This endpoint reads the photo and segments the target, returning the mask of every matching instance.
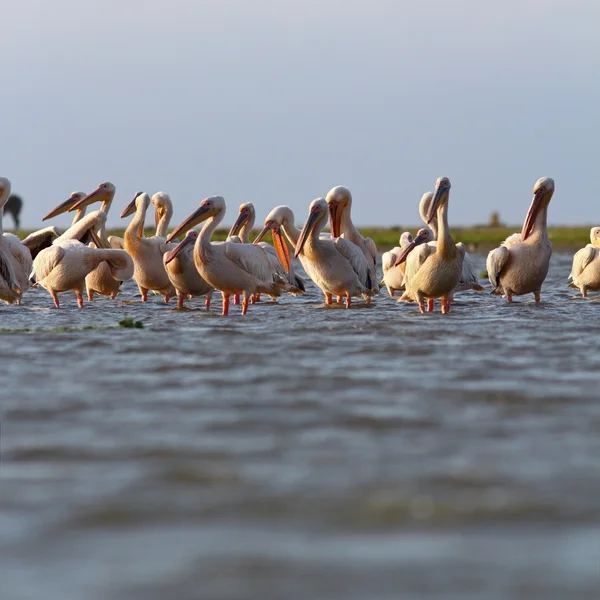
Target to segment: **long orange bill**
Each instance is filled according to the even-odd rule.
[[[77,198],[70,197],[46,214],[42,219],[42,221],[52,218],[69,211],[73,208],[71,207],[78,202]]]
[[[177,257],[183,250],[185,248],[189,245],[194,243],[195,239],[190,236],[186,236],[175,248],[165,253],[164,258],[164,263],[165,265],[169,263]]]
[[[155,209],[155,226],[157,229],[160,221],[160,217],[158,209]]]
[[[341,224],[342,210],[336,202],[332,202],[329,206],[330,221],[330,225],[331,233],[332,237],[340,237],[341,233]]]
[[[199,223],[205,220],[214,214],[214,209],[209,207],[201,206],[173,231],[167,236],[166,242],[170,242],[180,234],[180,233],[185,232],[192,228]]]
[[[273,245],[275,249],[280,262],[285,269],[286,273],[290,273],[291,263],[291,259],[289,250],[286,241],[283,236],[279,228],[272,230]]]
[[[72,206],[69,210],[69,212],[85,207],[95,202],[107,200],[109,194],[102,188],[98,187],[93,191],[89,194],[81,199]]]
[[[296,244],[294,255],[294,257],[298,257],[301,252],[304,245],[319,216],[319,212],[311,212],[301,232]]]
[[[406,261],[407,257],[414,248],[424,243],[429,239],[427,232],[424,233],[420,233],[410,242],[405,246],[395,262],[394,266],[398,266]]]
[[[530,236],[534,228],[536,218],[543,204],[544,194],[544,190],[540,189],[535,193],[524,223],[521,234],[521,240],[524,241]]]

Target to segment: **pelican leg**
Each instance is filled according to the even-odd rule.
[[[580,289],[583,298],[588,298],[587,289],[585,286],[582,286]]]
[[[250,297],[249,295],[245,293],[242,302],[242,315],[244,315],[247,313]],[[250,296],[254,297],[254,294]]]
[[[443,297],[441,300],[441,305],[442,303],[441,310],[442,314],[448,314],[450,311],[451,298]]]
[[[112,292],[110,296],[111,300],[114,300],[116,297],[117,296],[117,292]]]
[[[372,296],[368,295],[365,300],[367,305],[370,305],[371,301],[371,297]]]
[[[252,294],[250,298],[250,301],[253,305],[256,301],[256,294]]]
[[[331,305],[332,303],[332,294],[330,293],[325,293],[325,304],[327,305]]]
[[[75,291],[77,300],[77,304],[80,309],[83,308],[83,296],[82,291],[78,290]]]
[[[88,299],[91,303],[93,300],[94,291],[88,288],[87,292]]]
[[[19,297],[16,302],[16,305],[19,306],[21,305],[22,299],[23,298]]]
[[[211,300],[212,296],[212,292],[211,292],[207,294],[205,300],[205,307],[207,311],[210,309]]]
[[[535,303],[538,304],[541,302],[541,295],[539,290],[534,292]]]
[[[395,295],[395,290],[389,286],[386,285],[389,295],[389,296],[393,298]]]
[[[416,300],[418,304],[420,313],[425,313],[425,300],[423,296],[419,293],[417,292],[416,296]]]
[[[261,300],[261,294],[257,293],[258,294],[254,294],[253,303],[260,302]]]
[[[60,304],[58,296],[56,292],[51,292],[51,295],[53,299],[55,307],[58,308],[60,308]]]
[[[148,290],[145,288],[139,287],[142,298],[142,302],[147,302],[147,300]]]
[[[234,302],[233,300],[234,305],[239,305],[240,303],[240,294],[234,294]]]
[[[222,292],[223,303],[222,314],[223,316],[227,316],[229,313],[229,295],[224,292]]]
[[[349,295],[347,295],[345,301],[345,305],[346,309],[349,309],[351,305],[351,296]]]
[[[427,312],[433,312],[434,308],[434,299],[428,299],[427,302]]]
[[[342,302],[342,296],[339,296],[339,294],[336,298],[336,303],[341,304]]]
[[[178,309],[183,309],[184,307],[184,305],[185,295],[181,294],[182,295],[178,295],[177,301],[177,305]]]

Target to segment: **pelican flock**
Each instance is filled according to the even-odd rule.
[[[45,215],[43,221],[74,211],[72,226],[62,233],[55,226],[43,227],[22,239],[2,229],[2,210],[10,195],[11,181],[0,176],[0,299],[9,304],[20,304],[31,286],[46,288],[58,309],[60,292],[74,292],[79,308],[83,307],[83,290],[91,302],[96,295],[117,300],[123,282],[131,279],[137,284],[142,302],[147,302],[149,290],[168,301],[176,295],[178,309],[184,309],[186,300],[202,296],[208,311],[215,291],[222,295],[222,315],[229,315],[231,297],[240,302],[242,315],[263,293],[275,301],[287,292],[295,296],[308,290],[308,284],[298,274],[296,258],[311,281],[323,294],[325,306],[342,305],[350,309],[354,298],[361,298],[368,307],[383,285],[391,298],[401,293],[399,302],[416,302],[420,312],[432,312],[435,300],[440,299],[442,314],[449,313],[456,293],[484,291],[464,244],[454,242],[450,226],[449,207],[451,183],[448,177],[438,177],[433,192],[423,193],[417,209],[424,225],[414,236],[407,230],[400,235],[399,246],[381,254],[381,273],[378,277],[378,253],[373,239],[363,236],[352,221],[352,194],[346,186],[336,186],[310,203],[306,220],[301,227],[296,226],[294,211],[287,205],[276,206],[265,218],[263,230],[251,241],[257,211],[250,201],[240,205],[225,242],[215,241],[213,235],[226,216],[226,203],[222,196],[207,196],[190,216],[169,232],[174,210],[169,194],[137,192],[121,212],[121,218],[132,217],[121,237],[107,236],[106,221],[116,197],[116,186],[106,180],[89,193],[74,191]],[[534,184],[533,197],[521,231],[510,236],[487,255],[486,266],[492,294],[503,296],[509,304],[518,295],[533,294],[536,303],[541,302],[541,290],[549,269],[552,248],[547,229],[547,211],[556,186],[550,177],[542,177]],[[590,243],[574,255],[569,286],[578,289],[583,297],[600,289],[600,226],[590,231]],[[155,235],[146,238],[144,223],[151,207],[154,213]],[[100,209],[87,213],[89,208],[100,203]],[[272,245],[263,239],[270,233]],[[331,234],[322,231],[329,225]]]

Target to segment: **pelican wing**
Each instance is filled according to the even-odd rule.
[[[22,243],[16,235],[12,234],[4,234],[4,241],[8,243],[10,251],[16,262],[21,268],[24,274],[27,275],[30,273],[32,265],[32,259],[30,250]]]
[[[430,255],[436,252],[437,248],[437,242],[428,242],[418,246],[411,251],[406,261],[405,278],[405,284],[408,284],[415,276],[418,271]]]
[[[52,245],[53,241],[59,237],[60,233],[56,227],[55,226],[44,228],[34,232],[22,240],[22,242],[30,251],[32,259],[35,259],[38,254],[44,249]]]
[[[484,289],[479,283],[472,260],[466,249],[465,245],[460,241],[456,246],[460,254],[462,254],[463,258],[461,277],[457,289],[462,287],[478,291],[483,291]]]
[[[500,275],[507,264],[509,259],[509,249],[508,245],[503,245],[518,234],[509,237],[502,245],[489,253],[486,262],[486,267],[489,279],[494,287],[494,291],[500,291]]]
[[[36,279],[38,282],[48,276],[52,271],[62,260],[66,252],[64,248],[59,245],[54,245],[45,249],[39,253],[33,263],[33,269],[35,273]]]
[[[397,257],[396,248],[392,250],[384,253],[383,252],[382,259],[382,268],[384,276],[395,264]]]
[[[572,268],[569,277],[571,279],[576,283],[578,278],[584,270],[593,260],[597,258],[600,253],[599,249],[591,244],[588,245],[576,252],[573,258]]]
[[[371,284],[369,272],[369,266],[365,257],[365,256],[359,247],[353,243],[343,238],[332,238],[335,247],[348,261],[356,273],[359,280],[367,289],[371,289],[372,285]]]
[[[375,242],[370,238],[365,238],[365,246],[369,254],[374,265],[378,264],[377,263],[377,250]]]
[[[519,244],[522,243],[521,234],[519,233],[515,233],[506,238],[506,239],[503,243],[502,241],[502,246],[504,246],[508,248],[510,248]]]
[[[0,277],[5,281],[7,286],[15,292],[18,286],[8,253],[6,253],[4,249],[0,248]]]
[[[238,267],[262,281],[271,282],[275,280],[275,273],[266,253],[261,247],[256,245],[233,242],[228,242],[224,244],[225,246],[225,255]]]
[[[110,236],[107,238],[111,248],[114,249],[124,250],[124,242],[123,238],[116,236]]]

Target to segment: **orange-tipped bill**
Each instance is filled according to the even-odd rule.
[[[173,249],[164,254],[164,263],[165,265],[169,263],[177,257],[184,249],[190,245],[194,244],[198,236],[197,232],[193,230],[189,230],[184,239]]]
[[[169,235],[165,241],[170,242],[182,232],[186,232],[198,224],[217,214],[216,209],[211,206],[206,206],[201,203],[201,206],[172,232]]]
[[[258,244],[263,239],[266,234],[274,228],[274,223],[273,221],[269,221],[261,231],[258,235],[253,242],[254,245]]]
[[[426,229],[421,229],[418,233],[416,237],[405,246],[402,250],[396,261],[394,266],[398,266],[407,260],[407,258],[411,251],[417,246],[427,242],[429,239],[429,234]]]
[[[69,211],[73,209],[71,208],[80,201],[80,197],[76,195],[70,197],[46,214],[42,219],[42,221],[52,218]]]
[[[316,211],[314,212],[311,211],[307,220],[301,232],[296,244],[294,255],[294,257],[298,257],[301,252],[303,247],[311,232],[313,230],[320,215],[320,213]]]
[[[279,260],[286,272],[289,273],[291,268],[291,259],[289,249],[285,240],[281,232],[280,228],[272,229],[273,245],[276,251]]]
[[[332,237],[340,237],[341,233],[341,221],[343,209],[338,202],[332,201],[329,205],[330,225],[331,233]]]
[[[532,202],[525,219],[521,234],[521,240],[524,241],[531,235],[535,226],[535,220],[543,205],[545,196],[545,190],[542,188],[535,192]]]
[[[245,212],[239,212],[238,216],[236,220],[229,231],[228,236],[233,236],[238,235],[243,226],[247,223],[250,217],[249,213]]]
[[[431,223],[436,214],[439,207],[447,198],[448,193],[450,188],[448,184],[442,184],[436,186],[435,192],[432,200],[430,204],[426,219],[427,224]]]
[[[139,195],[144,192],[137,192],[134,197],[131,201],[123,210],[120,216],[120,218],[124,218],[129,216],[135,213],[136,211],[136,200]]]
[[[82,198],[72,206],[69,210],[69,212],[86,207],[96,202],[107,202],[111,200],[110,193],[106,189],[102,187],[98,187],[92,192],[86,196]]]

